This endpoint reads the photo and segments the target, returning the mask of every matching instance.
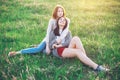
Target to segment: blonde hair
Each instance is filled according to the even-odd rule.
[[[55,19],[59,18],[57,16],[57,12],[59,8],[62,8],[63,12],[63,16],[65,17],[65,11],[64,7],[60,5],[56,5],[56,6],[53,11],[52,16],[54,19]]]

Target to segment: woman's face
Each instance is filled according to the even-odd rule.
[[[58,17],[62,17],[63,15],[63,9],[62,8],[58,8],[57,15]]]
[[[59,28],[63,29],[66,23],[66,19],[63,17],[61,17],[58,22]]]

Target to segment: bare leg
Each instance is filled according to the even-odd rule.
[[[89,58],[85,55],[84,55],[83,51],[82,51],[79,49],[77,49],[65,48],[62,54],[62,57],[67,58],[77,57],[80,61],[89,66],[93,68],[94,69],[96,69],[98,65],[99,64],[97,64],[94,62]]]
[[[68,48],[72,48],[81,49],[81,51],[85,54],[86,54],[85,50],[79,37],[75,36],[76,37],[73,37],[70,43]]]

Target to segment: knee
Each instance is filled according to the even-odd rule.
[[[74,41],[78,41],[80,38],[78,36],[74,36],[73,39]]]

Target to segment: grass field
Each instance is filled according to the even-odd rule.
[[[120,78],[120,1],[118,0],[64,0],[0,0],[0,80],[119,80]],[[78,36],[80,37],[82,41],[88,56],[94,61],[97,63],[107,67],[111,69],[111,71],[107,73],[102,72],[98,73],[95,73],[92,69],[85,65],[80,62],[77,58],[67,59],[59,59],[51,55],[50,56],[40,53],[33,55],[25,54],[27,55],[18,55],[14,57],[8,57],[8,52],[11,51],[16,51],[21,49],[30,47],[30,45],[35,44],[39,44],[45,36],[48,23],[48,22],[51,17],[53,9],[54,8],[56,4],[60,4],[64,6],[66,10],[66,15],[71,19],[70,28],[73,36]]]

